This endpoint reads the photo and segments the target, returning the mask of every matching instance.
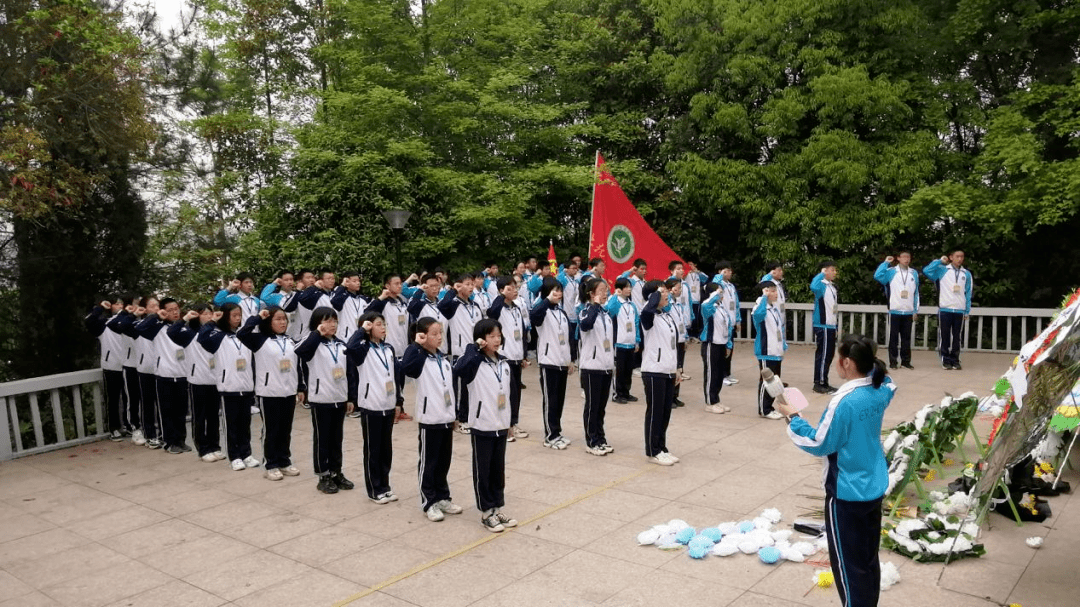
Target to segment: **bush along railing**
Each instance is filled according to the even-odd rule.
[[[1057,310],[1051,309],[998,308],[973,308],[965,323],[963,335],[963,350],[971,351],[1012,353],[1039,334]],[[882,305],[841,304],[839,308],[838,329],[840,334],[859,333],[874,339],[879,345],[886,345],[889,337],[889,316],[887,307]],[[813,304],[788,302],[785,306],[787,329],[787,339],[790,344],[813,344]],[[924,305],[912,327],[912,347],[916,349],[935,350],[938,343],[938,307]],[[740,308],[741,329],[736,339],[751,340],[754,336],[751,319],[754,302],[742,302]]]
[[[0,395],[3,399],[4,430],[0,438],[0,461],[71,446],[101,439],[106,433],[101,368],[9,382],[0,384]]]

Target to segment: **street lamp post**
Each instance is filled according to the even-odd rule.
[[[392,229],[394,234],[395,254],[397,269],[399,275],[402,271],[402,267],[400,249],[400,232],[403,231],[408,220],[411,215],[410,211],[402,209],[390,209],[382,212]]]

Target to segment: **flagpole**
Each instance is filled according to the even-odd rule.
[[[590,208],[589,242],[589,247],[587,255],[587,258],[591,259],[592,255],[593,237],[593,231],[595,208],[595,197],[598,178],[598,170],[600,154],[598,149],[597,149],[594,162],[594,182],[592,192],[592,198]],[[586,259],[586,265],[588,262]]]

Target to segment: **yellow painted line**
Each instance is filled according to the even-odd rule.
[[[362,598],[374,593],[446,561],[466,553],[491,541],[507,535],[507,532],[489,535],[430,561],[419,565],[408,571],[397,575],[353,595],[334,604],[333,607],[342,607]],[[623,477],[599,486],[557,505],[553,506],[526,520],[519,522],[519,527],[524,527],[541,519],[639,476],[651,468],[644,466],[633,472]]]

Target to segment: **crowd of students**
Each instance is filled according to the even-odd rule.
[[[447,481],[454,431],[470,435],[475,496],[484,527],[496,532],[517,524],[503,512],[506,444],[529,437],[520,421],[522,370],[534,359],[539,368],[544,446],[562,451],[572,443],[561,431],[569,376],[580,371],[584,449],[597,457],[614,452],[604,433],[606,404],[638,401],[631,392],[634,375],[640,376],[646,402],[643,423],[645,456],[656,465],[671,466],[680,460],[669,451],[665,437],[673,408],[684,405],[679,397],[687,345],[701,343],[705,410],[716,415],[732,411],[719,398],[723,386],[738,382],[730,374],[735,335],[741,329],[740,303],[730,263],[721,261],[711,279],[690,263],[670,261],[665,280],[646,280],[648,264],[639,258],[630,270],[608,283],[602,259],[591,259],[586,270],[575,255],[556,271],[531,257],[503,276],[497,264],[449,280],[441,270],[410,277],[387,274],[376,297],[364,296],[357,272],[343,273],[341,286],[332,271],[282,271],[256,295],[253,276],[241,273],[208,303],[195,305],[181,315],[179,303],[170,298],[124,296],[98,304],[85,319],[88,327],[100,340],[111,438],[177,454],[189,452],[186,419],[190,416],[192,439],[197,455],[206,462],[226,460],[235,471],[262,466],[270,481],[300,474],[289,453],[295,406],[310,408],[313,432],[313,465],[319,491],[330,494],[355,487],[341,472],[345,416],[359,417],[362,429],[364,482],[368,498],[381,505],[398,499],[390,485],[393,425],[414,419],[403,410],[405,377],[415,379],[415,420],[418,424],[420,505],[432,522],[463,510],[452,502]],[[760,365],[779,375],[786,345],[784,266],[772,263],[754,291],[760,294],[750,315],[755,328],[754,354]],[[890,362],[910,367],[910,342],[903,342],[904,326],[918,310],[917,273],[909,268],[910,255],[901,252],[895,269],[890,256],[874,276],[885,285],[900,334],[890,345]],[[836,265],[828,261],[810,286],[815,296],[814,330],[818,345],[814,377],[815,391],[832,393],[827,374],[837,337]],[[959,250],[923,270],[941,285],[943,314],[969,311],[971,282]],[[250,431],[252,414],[262,416],[262,461],[253,456]],[[783,419],[760,382],[757,413],[769,419]],[[945,368],[959,368],[958,352],[951,351]]]

